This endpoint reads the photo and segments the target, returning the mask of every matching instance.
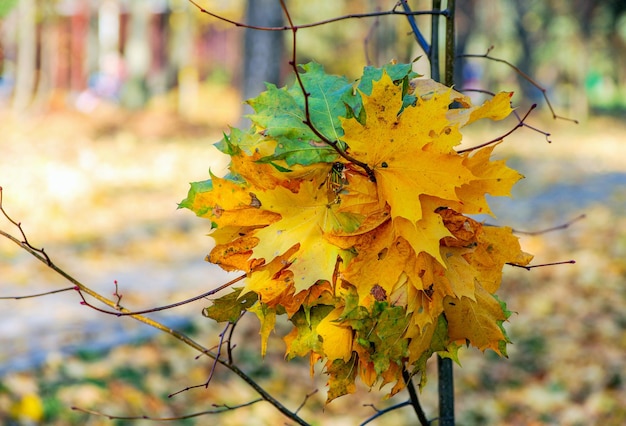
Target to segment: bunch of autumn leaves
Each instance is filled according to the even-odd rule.
[[[295,99],[292,114],[305,122],[304,101],[286,90],[268,86],[268,92],[248,102],[254,107],[253,128],[246,132],[234,129],[217,146],[231,157],[230,174],[194,184],[181,205],[210,220],[216,245],[207,259],[228,271],[245,271],[244,285],[216,301],[204,313],[218,321],[236,321],[242,310],[252,311],[260,318],[263,354],[278,315],[286,315],[294,327],[284,338],[287,358],[310,355],[311,366],[323,359],[329,379],[328,400],[354,391],[356,375],[367,385],[394,383],[391,395],[404,388],[403,371],[420,375],[424,384],[426,360],[434,353],[456,359],[458,346],[467,343],[505,355],[506,336],[502,324],[510,314],[496,296],[504,263],[527,265],[532,257],[522,251],[510,228],[485,226],[466,215],[491,213],[484,195],[505,196],[521,175],[490,157],[495,144],[460,154],[453,149],[463,139],[459,129],[481,118],[502,119],[511,114],[510,93],[500,93],[482,105],[474,107],[466,96],[431,80],[410,78],[409,72],[394,80],[382,69],[370,87],[349,94],[359,100],[355,108],[345,107],[342,115],[334,115],[328,101],[311,100],[311,122],[325,106],[331,130],[326,137],[347,155],[341,156],[324,141],[296,133],[287,141],[274,136],[290,117],[279,117],[285,107],[272,105],[288,95]],[[304,155],[305,161],[289,160],[289,155]],[[308,74],[322,72],[313,66]]]

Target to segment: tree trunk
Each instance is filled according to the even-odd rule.
[[[242,94],[245,100],[256,96],[265,89],[264,82],[280,84],[282,60],[284,47],[282,31],[261,31],[246,28],[244,38],[244,54]],[[253,25],[276,27],[284,25],[283,12],[279,2],[275,0],[247,0],[246,23]],[[252,112],[251,108],[246,105],[244,113],[247,114]]]

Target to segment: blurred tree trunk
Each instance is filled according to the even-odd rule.
[[[41,21],[40,61],[37,87],[34,96],[33,104],[38,108],[46,108],[50,106],[50,98],[53,88],[54,76],[58,58],[57,51],[59,42],[58,35],[58,31],[55,20],[54,11],[51,5],[47,4],[41,6],[41,12],[42,16]]]
[[[198,82],[199,76],[197,64],[194,57],[194,44],[196,29],[196,24],[194,20],[194,11],[190,8],[188,2],[172,2],[172,8],[169,14],[168,23],[169,42],[167,47],[168,67],[166,74],[166,81],[169,87],[178,86],[178,113],[184,117],[190,117],[198,108],[199,101],[198,91],[199,87]]]
[[[541,43],[547,38],[544,30],[528,31],[525,22],[525,18],[531,9],[532,5],[526,0],[516,0],[512,2],[516,12],[515,26],[519,44],[521,47],[521,53],[515,64],[520,70],[533,77],[536,73],[536,64],[535,59],[537,55],[535,51],[539,48]],[[521,75],[517,74],[517,78],[522,94],[521,98],[530,104],[541,102],[542,98],[541,92],[525,79]],[[548,28],[550,24],[550,14],[545,14],[543,24],[544,28]]]
[[[455,22],[456,26],[456,54],[459,55],[467,53],[466,51],[469,40],[475,30],[474,26],[476,19],[476,0],[461,1],[456,3],[456,18]],[[455,62],[454,75],[454,81],[457,88],[462,88],[466,79],[465,68],[467,60],[463,58],[457,58]]]
[[[22,112],[30,105],[33,95],[35,85],[36,69],[36,23],[35,16],[36,12],[34,0],[20,0],[18,4],[18,20],[19,24],[17,27],[17,50],[14,94],[13,101],[13,109],[17,112]]]
[[[245,100],[256,96],[265,89],[264,82],[280,84],[281,69],[284,47],[282,31],[261,31],[246,28],[244,38],[244,53],[242,94]],[[279,2],[275,0],[247,0],[246,23],[258,26],[278,27],[284,25],[283,12]],[[244,114],[253,112],[246,104]]]
[[[128,72],[128,79],[124,84],[121,96],[123,105],[129,108],[140,108],[147,102],[148,94],[148,89],[146,85],[146,79],[149,70],[151,59],[151,54],[149,44],[149,33],[148,28],[150,13],[149,4],[144,1],[134,1],[129,4],[129,22],[128,35],[124,49],[124,58]]]

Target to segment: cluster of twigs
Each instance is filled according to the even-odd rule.
[[[208,349],[188,336],[144,315],[166,310],[209,297],[245,278],[244,274],[212,290],[183,301],[158,307],[134,311],[124,308],[121,304],[122,297],[116,281],[114,300],[107,298],[91,289],[55,264],[45,250],[31,244],[20,222],[15,221],[6,211],[2,202],[2,188],[0,188],[0,212],[17,230],[19,237],[0,229],[0,234],[16,244],[68,281],[72,286],[43,293],[20,296],[4,296],[0,299],[20,299],[44,296],[60,292],[75,291],[79,295],[82,305],[102,313],[118,316],[128,316],[168,334],[213,360],[208,379],[205,383],[188,387],[171,395],[197,387],[208,386],[218,364],[226,368],[239,377],[261,397],[236,405],[214,405],[213,409],[172,418],[159,418],[148,416],[133,416],[121,417],[76,407],[72,409],[87,413],[105,416],[111,419],[130,420],[143,419],[164,421],[185,419],[204,415],[215,414],[246,407],[262,401],[268,402],[295,424],[308,425],[298,414],[311,395],[307,394],[298,409],[291,410],[275,398],[252,378],[233,363],[233,334],[238,321],[229,322],[219,336],[219,342],[215,347]],[[330,140],[317,129],[311,118],[309,107],[309,95],[301,78],[297,62],[297,32],[301,29],[310,28],[350,19],[374,18],[390,15],[402,16],[407,19],[418,44],[430,60],[433,78],[438,80],[439,66],[438,47],[438,32],[439,18],[444,17],[447,25],[445,83],[452,86],[454,23],[454,1],[448,0],[446,9],[441,9],[441,0],[433,0],[433,10],[412,12],[406,0],[401,0],[390,10],[359,14],[351,14],[307,24],[295,24],[284,1],[279,0],[289,25],[281,27],[266,27],[250,25],[228,19],[205,9],[193,0],[188,0],[202,13],[239,27],[262,31],[290,31],[293,39],[290,64],[304,97],[305,117],[304,122],[320,140],[335,149],[339,155],[362,169],[374,181],[374,173],[368,165],[349,156],[337,140]],[[408,399],[383,410],[373,407],[375,413],[361,424],[366,424],[393,410],[412,405],[420,424],[425,425],[431,424],[420,405],[416,390],[408,373],[404,376],[409,395]],[[529,76],[507,61],[490,56],[491,48],[484,55],[459,55],[466,58],[480,58],[502,63],[510,67],[541,91],[554,118],[576,121],[556,115],[544,89]],[[549,137],[547,133],[528,125],[526,120],[537,105],[533,105],[524,116],[517,116],[518,123],[508,132],[480,145],[464,149],[458,152],[471,151],[497,142],[522,127],[527,127]],[[417,15],[432,15],[432,42],[428,43],[414,20]],[[542,231],[518,233],[537,234],[566,228],[580,217],[568,223]],[[527,266],[526,269],[563,263],[574,263],[572,261]],[[106,309],[93,304],[88,297],[110,308]],[[439,424],[446,424],[443,415]]]

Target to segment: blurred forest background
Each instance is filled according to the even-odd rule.
[[[188,0],[0,0],[0,178],[6,210],[23,223],[32,244],[45,247],[55,262],[100,293],[111,294],[117,279],[127,307],[137,309],[178,301],[221,284],[230,277],[202,260],[211,247],[207,224],[175,206],[187,194],[188,182],[207,179],[209,166],[216,175],[224,171],[226,160],[210,145],[232,126],[243,124],[243,100],[258,95],[266,80],[283,86],[293,79],[288,63],[291,47],[291,33],[248,31],[204,14]],[[626,217],[626,3],[622,0],[466,0],[457,2],[457,53],[484,54],[493,45],[492,55],[513,63],[544,87],[557,114],[578,119],[581,125],[553,119],[539,91],[508,66],[482,59],[459,59],[456,69],[457,89],[515,90],[514,103],[521,112],[536,101],[540,106],[528,123],[551,133],[552,144],[530,129],[520,129],[495,151],[528,178],[516,186],[514,200],[494,200],[495,222],[531,232],[562,224],[582,213],[588,217],[566,230],[546,235],[521,235],[522,244],[540,263],[575,258],[577,265],[506,272],[501,296],[516,313],[507,327],[513,342],[506,361],[468,349],[460,356],[464,367],[456,369],[459,425],[626,425]],[[65,293],[40,299],[0,300],[0,424],[111,425],[110,420],[71,411],[73,405],[119,415],[177,416],[206,409],[215,403],[237,404],[256,397],[250,389],[219,368],[211,385],[166,398],[169,393],[206,381],[211,364],[165,336],[158,337],[131,321],[105,316],[81,306],[76,295]],[[284,364],[280,325],[265,361],[259,359],[258,323],[246,317],[238,327],[237,364],[294,409],[310,391],[320,389],[301,410],[302,416],[325,425],[354,425],[374,413],[368,402],[381,409],[397,400],[381,402],[381,394],[360,388],[356,397],[344,397],[323,409],[325,376],[308,379],[308,361]],[[364,65],[382,65],[394,59],[405,63],[422,55],[403,16],[348,20],[298,31],[298,62],[317,61],[331,72],[358,78]],[[68,285],[8,241],[0,241],[0,295],[22,295],[57,289]],[[392,9],[395,0],[286,1],[296,24],[312,23],[342,15]],[[280,27],[286,23],[276,0],[201,0],[200,6],[230,20]],[[211,346],[217,343],[220,328],[200,316],[205,301],[153,316]],[[269,404],[258,404],[215,418],[184,421],[179,424],[281,424],[285,421]],[[501,124],[487,124],[464,135],[470,146],[504,133],[517,124],[513,118]],[[413,412],[398,410],[383,418],[379,424],[414,424]],[[436,395],[431,383],[421,396],[429,417],[435,417]],[[414,11],[430,9],[431,1],[408,1]],[[430,33],[430,17],[416,18],[425,35]],[[428,64],[424,57],[415,63],[416,71],[428,75]],[[0,221],[0,229],[10,230],[7,221]]]
[[[281,67],[272,70],[274,82],[282,82],[290,75],[280,44],[288,43],[286,32],[276,33],[269,43],[243,47],[246,32],[229,23],[210,18],[186,0],[104,0],[100,1],[80,0],[3,0],[0,11],[3,16],[0,38],[0,106],[16,110],[74,108],[89,114],[101,101],[133,109],[145,107],[154,99],[176,91],[175,104],[180,115],[210,121],[204,110],[199,86],[207,84],[227,85],[245,93],[247,72],[246,61],[258,55]],[[483,54],[491,46],[495,47],[494,55],[510,61],[542,83],[554,97],[556,106],[570,110],[578,116],[601,112],[617,114],[626,110],[626,3],[619,0],[486,1],[486,0],[459,1],[457,16],[458,53]],[[303,63],[311,59],[322,63],[332,72],[356,76],[364,64],[380,65],[392,60],[409,62],[421,54],[403,21],[396,16],[373,19],[355,19],[302,31],[299,35],[299,60]],[[458,61],[457,86],[479,88],[518,87],[524,98],[534,101],[541,95],[508,69],[486,61]],[[390,9],[393,2],[383,0],[315,2],[293,1],[288,3],[297,23],[309,23],[346,14]],[[210,0],[199,3],[208,10],[235,21],[261,22],[265,26],[285,25],[277,2],[262,0],[246,2]],[[413,10],[428,9],[429,1],[413,1]],[[420,27],[428,32],[429,18],[423,16]],[[247,44],[264,34],[258,32]],[[421,61],[424,72],[429,68]]]

